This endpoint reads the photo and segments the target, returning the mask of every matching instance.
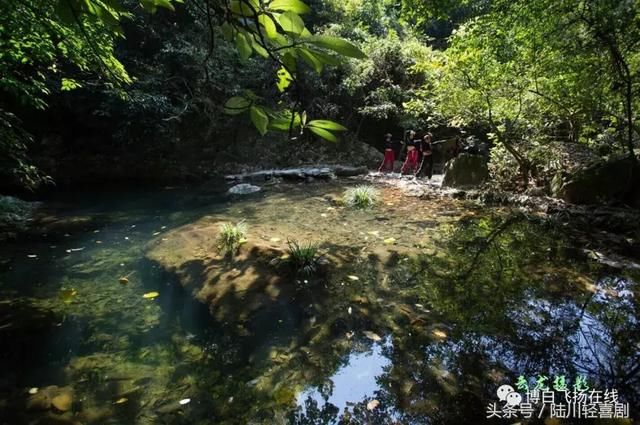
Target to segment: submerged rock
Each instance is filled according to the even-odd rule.
[[[254,193],[261,191],[260,187],[249,184],[239,184],[232,187],[228,190],[229,193],[234,194],[242,195]]]
[[[489,178],[487,160],[484,156],[467,154],[460,154],[458,157],[454,158],[445,164],[444,175],[442,183],[442,187],[461,187],[476,186],[481,184]]]
[[[70,389],[63,389],[61,393],[55,396],[51,401],[52,406],[57,410],[61,412],[65,412],[70,410],[73,402],[73,398],[72,393]]]
[[[37,393],[32,395],[27,399],[26,404],[26,409],[32,411],[45,411],[51,409],[51,397],[49,392],[44,389]]]

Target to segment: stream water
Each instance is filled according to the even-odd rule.
[[[640,336],[638,271],[611,268],[597,263],[584,254],[584,242],[576,243],[559,227],[504,209],[494,209],[451,200],[409,198],[390,188],[381,188],[381,203],[371,211],[353,211],[336,201],[352,180],[339,182],[268,186],[263,192],[245,197],[227,196],[221,188],[173,189],[149,192],[60,195],[45,204],[37,228],[24,237],[0,246],[0,424],[286,424],[378,423],[425,424],[499,423],[500,419],[487,419],[487,405],[497,401],[496,389],[503,384],[515,385],[519,377],[562,376],[572,385],[577,376],[585,376],[590,388],[617,388],[621,401],[630,404],[630,416],[638,419],[640,402]],[[190,286],[181,285],[179,277],[146,254],[188,224],[246,220],[249,242],[274,243],[291,239],[316,242],[333,265],[330,274],[310,283],[294,282],[291,296],[266,298],[252,288],[235,300],[221,299],[211,306],[194,299]],[[194,259],[208,255],[194,251]]]

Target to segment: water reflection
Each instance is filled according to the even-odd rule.
[[[1,360],[8,371],[0,382],[0,408],[16,423],[62,420],[90,423],[292,423],[451,424],[484,422],[486,403],[494,399],[497,386],[523,376],[585,373],[593,386],[615,388],[633,406],[640,406],[640,335],[637,272],[619,270],[568,255],[574,246],[562,230],[522,215],[496,210],[482,210],[462,204],[437,205],[386,193],[385,206],[371,214],[353,214],[325,200],[326,191],[341,192],[342,186],[278,187],[252,200],[228,200],[214,196],[179,199],[185,194],[163,194],[170,202],[143,199],[106,202],[75,210],[84,219],[72,220],[43,236],[3,249],[10,261],[0,273],[0,333],[3,349]],[[260,292],[260,274],[248,292],[231,292],[210,306],[193,301],[191,286],[184,290],[174,277],[143,257],[150,240],[209,215],[232,218],[243,215],[260,238],[296,236],[325,239],[323,248],[341,266],[314,288],[288,290],[283,286],[275,297]],[[52,386],[73,389],[74,404],[68,412],[25,410],[28,388]],[[60,301],[59,289],[73,287],[79,293],[69,305]],[[150,290],[160,292],[154,301],[141,297]],[[417,210],[427,226],[413,226]],[[193,261],[191,272],[202,273],[202,265]],[[393,236],[400,242],[386,245],[387,237]],[[118,282],[121,276],[129,276],[126,286]]]
[[[380,343],[373,344],[371,348],[364,353],[354,352],[349,355],[345,365],[325,381],[321,388],[314,388],[303,391],[297,396],[297,405],[302,407],[300,417],[306,416],[305,406],[311,406],[315,409],[328,410],[345,414],[349,406],[356,400],[373,399],[378,386],[377,379],[390,364],[389,359],[383,355],[383,349],[392,349],[391,339],[387,338]]]

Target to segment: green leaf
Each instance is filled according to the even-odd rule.
[[[270,16],[265,14],[261,14],[258,18],[258,22],[263,26],[267,37],[271,39],[275,39],[278,35],[276,25],[274,21]]]
[[[342,55],[355,58],[363,59],[367,57],[357,46],[343,39],[329,36],[320,35],[318,36],[313,36],[306,39],[309,43],[332,50]]]
[[[62,78],[61,83],[61,91],[70,91],[80,87],[82,87],[82,85],[74,79]]]
[[[330,132],[324,129],[316,127],[307,127],[310,131],[324,139],[333,142],[337,142],[337,138]]]
[[[347,131],[348,129],[340,124],[329,120],[313,120],[306,124],[310,127],[315,127],[335,131]]]
[[[158,7],[165,8],[174,11],[175,9],[170,0],[141,0],[140,2],[145,10],[151,13],[155,13]],[[85,4],[86,3],[90,13],[95,15],[95,8],[90,2],[85,0]]]
[[[229,7],[231,11],[235,14],[248,17],[252,17],[255,16],[255,13],[259,13],[260,9],[259,1],[255,0],[231,0]]]
[[[246,36],[242,33],[238,33],[236,36],[236,47],[239,53],[242,60],[246,60],[251,56],[252,52],[252,48],[250,43]]]
[[[277,72],[278,81],[277,82],[277,87],[279,91],[280,92],[284,92],[290,85],[293,80],[291,74],[283,67],[281,67]]]
[[[295,72],[297,68],[296,57],[295,50],[290,49],[283,54],[282,59],[283,64],[290,70],[293,72]]]
[[[172,11],[175,11],[175,9],[170,0],[153,0],[156,6],[168,9]]]
[[[341,64],[342,62],[339,57],[336,57],[320,51],[316,50],[310,50],[316,58],[325,64],[330,65],[336,66]]]
[[[288,131],[291,125],[294,128],[299,128],[301,124],[301,119],[300,114],[295,112],[289,111],[279,111],[277,115],[273,115],[270,119],[269,128],[282,131]]]
[[[255,106],[251,106],[250,111],[250,116],[252,121],[254,125],[258,130],[260,134],[264,136],[267,131],[267,127],[269,123],[269,119],[267,115],[261,107]]]
[[[255,38],[255,36],[251,36],[252,38],[252,47],[253,49],[256,53],[264,58],[268,58],[270,56],[269,55],[266,49],[261,46]]]
[[[269,5],[269,9],[273,10],[284,11],[291,11],[296,13],[301,14],[309,13],[312,9],[300,0],[273,0]]]
[[[300,16],[293,12],[288,11],[276,17],[280,25],[285,32],[297,35],[301,34],[305,28],[304,23]]]
[[[229,23],[225,21],[221,26],[221,30],[225,39],[229,41],[233,40],[233,35],[234,31],[232,26]]]
[[[246,109],[250,106],[251,102],[247,99],[239,96],[236,96],[231,98],[225,103],[224,108],[224,113],[231,115],[235,115],[240,114],[246,111]]]
[[[322,72],[323,67],[323,63],[313,54],[308,50],[304,48],[297,48],[301,58],[308,64],[319,74]]]

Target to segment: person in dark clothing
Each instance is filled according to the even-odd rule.
[[[424,135],[424,136],[420,144],[421,160],[420,166],[416,173],[416,176],[425,175],[430,179],[432,178],[434,160],[432,138],[433,140],[433,135],[429,132]]]
[[[406,171],[410,169],[412,174],[414,174],[418,168],[419,153],[415,146],[421,144],[419,140],[415,139],[415,131],[409,130],[407,139],[405,143],[407,150],[406,158],[401,169],[401,174],[405,174]]]
[[[393,172],[395,160],[394,143],[392,139],[392,134],[387,133],[384,137],[384,157],[383,161],[378,170],[380,172]]]

